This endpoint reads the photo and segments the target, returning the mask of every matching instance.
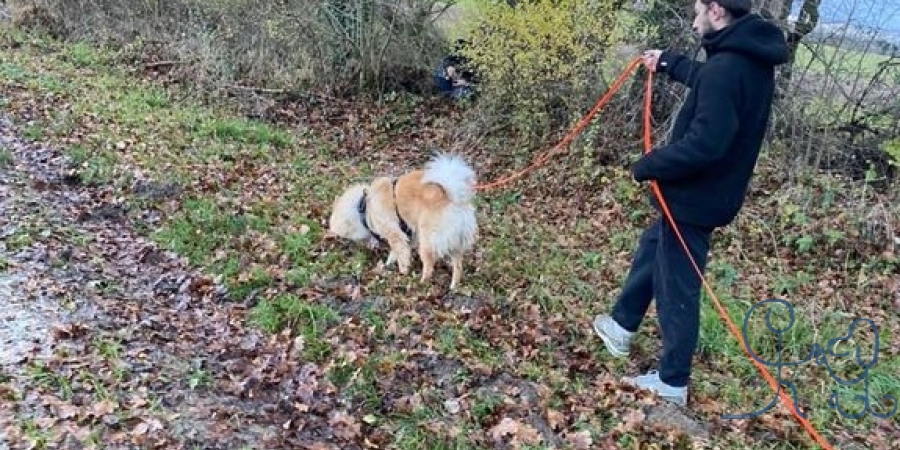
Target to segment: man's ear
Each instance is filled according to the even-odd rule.
[[[713,15],[717,19],[724,19],[728,14],[727,10],[721,6],[717,1],[712,1],[708,6]]]

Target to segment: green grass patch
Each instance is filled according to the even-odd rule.
[[[478,447],[473,447],[468,441],[464,434],[456,438],[445,438],[436,436],[422,425],[418,425],[418,421],[402,422],[394,439],[393,446],[399,450],[482,450]]]
[[[0,147],[0,168],[7,168],[11,166],[14,162],[14,156],[8,148],[4,147]]]
[[[8,250],[14,252],[30,246],[35,242],[34,237],[31,230],[27,227],[23,227],[18,229],[10,235],[4,237],[4,241]]]
[[[331,345],[324,340],[324,333],[338,322],[339,314],[329,306],[309,303],[302,299],[289,294],[283,294],[272,299],[263,301],[253,309],[250,320],[253,324],[270,333],[280,332],[286,328],[291,329],[303,338],[303,349],[302,353],[305,359],[312,361],[322,361],[331,354]]]
[[[90,186],[97,186],[107,184],[111,182],[116,178],[117,158],[116,153],[110,150],[104,150],[92,151],[83,146],[75,145],[69,149],[67,154],[71,159],[72,164],[76,169],[79,180],[82,184]]]
[[[236,142],[244,144],[265,145],[280,148],[289,146],[292,142],[291,136],[286,132],[265,124],[250,120],[244,119],[211,118],[197,125],[197,131],[203,136],[211,137],[226,142]]]
[[[67,51],[62,54],[62,59],[77,68],[84,68],[101,66],[105,64],[107,59],[103,50],[97,50],[95,46],[87,43],[77,42],[66,47]]]
[[[266,230],[270,225],[264,218],[250,214],[234,214],[225,210],[210,198],[192,198],[186,200],[182,208],[167,225],[155,233],[155,237],[169,249],[187,257],[194,264],[206,264],[218,249],[227,249],[234,243],[234,239],[249,230]]]
[[[34,76],[25,67],[11,62],[0,63],[0,74],[6,81],[6,83],[22,83]]]
[[[874,52],[868,52],[843,48],[828,44],[814,44],[810,45],[800,45],[797,50],[796,59],[797,69],[801,71],[808,67],[810,72],[820,74],[829,74],[834,76],[859,78],[871,77],[878,71],[881,64],[890,59],[888,55],[881,55]]]
[[[41,362],[30,363],[26,368],[26,372],[30,379],[36,384],[53,391],[62,399],[67,400],[72,399],[72,380],[68,375],[54,371],[53,368]]]

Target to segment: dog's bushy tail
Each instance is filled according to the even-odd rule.
[[[474,169],[459,155],[443,153],[437,153],[426,165],[422,183],[435,183],[441,186],[447,194],[452,203],[466,203],[471,201],[475,193],[476,177]]]

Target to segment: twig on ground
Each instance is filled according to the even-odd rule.
[[[189,61],[173,60],[165,60],[161,61],[157,61],[149,63],[145,63],[143,67],[146,69],[152,69],[164,66],[170,66],[186,64]]]
[[[250,91],[255,93],[266,94],[282,94],[289,92],[285,89],[269,88],[256,87],[252,86],[244,86],[231,84],[227,84],[223,86],[227,89],[243,91]]]

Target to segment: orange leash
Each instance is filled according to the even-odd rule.
[[[802,426],[824,450],[833,450],[832,446],[820,435],[808,420],[799,415],[794,403],[786,392],[760,362],[753,358],[738,329],[708,283],[692,255],[673,218],[668,206],[656,181],[652,179],[651,188],[657,198],[665,216],[673,228],[684,250],[701,280],[717,311],[760,373]],[[477,190],[485,190],[505,184],[524,175],[550,160],[552,156],[559,152],[575,138],[598,112],[605,106],[631,73],[636,70],[641,61],[640,57],[634,59],[604,95],[581,121],[555,146],[549,151],[535,158],[532,164],[523,169],[508,176],[489,183],[476,186]],[[648,70],[644,98],[643,130],[644,153],[652,152],[652,137],[651,114],[653,73]]]
[[[665,216],[673,228],[683,248],[704,286],[719,314],[727,324],[731,332],[740,343],[745,352],[771,387],[779,396],[786,406],[800,423],[823,449],[833,450],[832,446],[819,434],[809,421],[800,415],[789,395],[757,359],[753,358],[739,331],[707,282],[702,272],[695,261],[674,220],[666,202],[656,181],[651,179],[651,187],[659,202]],[[652,72],[647,71],[644,105],[644,154],[652,151],[651,116]]]

